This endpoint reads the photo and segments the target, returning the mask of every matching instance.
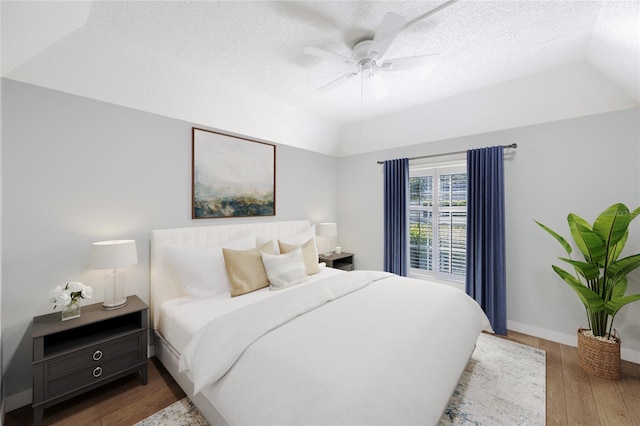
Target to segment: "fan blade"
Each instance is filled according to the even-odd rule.
[[[309,55],[333,61],[338,62],[344,63],[352,65],[357,65],[357,62],[351,58],[332,52],[319,48],[312,46],[308,46],[303,49],[303,52]]]
[[[417,56],[385,60],[380,67],[384,71],[400,71],[416,69],[433,69],[438,63],[439,54],[429,54]]]
[[[337,78],[317,88],[316,90],[321,91],[326,91],[329,87],[342,80],[346,78],[350,78],[357,75],[359,71],[355,71],[350,73],[344,74]]]
[[[407,23],[405,18],[397,14],[389,12],[385,15],[379,27],[375,30],[375,34],[369,49],[369,57],[372,57],[376,59],[382,57],[400,32],[406,27]]]
[[[413,25],[417,23],[422,20],[426,19],[427,17],[431,16],[448,7],[459,1],[460,0],[450,0],[422,15],[418,17],[407,23],[403,29]]]

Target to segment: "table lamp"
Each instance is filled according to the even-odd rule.
[[[326,240],[325,246],[326,248],[324,255],[329,257],[333,253],[333,249],[335,246],[334,239],[337,235],[337,227],[336,223],[319,223],[317,231],[318,235],[324,237]]]
[[[134,240],[112,240],[110,241],[102,241],[93,243],[92,247],[91,266],[94,269],[101,269],[110,270],[107,274],[109,281],[104,288],[104,296],[103,309],[108,310],[121,308],[126,305],[127,301],[124,286],[124,272],[120,269],[137,263],[137,254],[136,245]],[[118,275],[122,276],[118,280]]]

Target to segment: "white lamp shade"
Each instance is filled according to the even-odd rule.
[[[114,240],[110,241],[95,242],[92,246],[91,268],[96,269],[116,269],[137,264],[137,254],[136,245],[134,240]]]
[[[336,223],[319,223],[317,232],[319,236],[328,237],[338,236],[337,235],[337,227]]]

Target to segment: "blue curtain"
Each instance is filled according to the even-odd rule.
[[[467,164],[468,186],[466,292],[478,302],[487,315],[495,332],[502,335],[507,335],[506,320],[506,283],[505,260],[504,195],[504,177],[503,146],[469,150],[467,154]]]
[[[383,165],[384,175],[384,271],[391,272],[403,276],[408,276],[408,261],[409,253],[408,228],[409,218],[408,214],[409,180],[409,162],[406,158],[385,161]]]

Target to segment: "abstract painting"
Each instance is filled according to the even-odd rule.
[[[192,219],[209,218],[264,216],[275,216],[275,145],[197,128],[192,128]]]

